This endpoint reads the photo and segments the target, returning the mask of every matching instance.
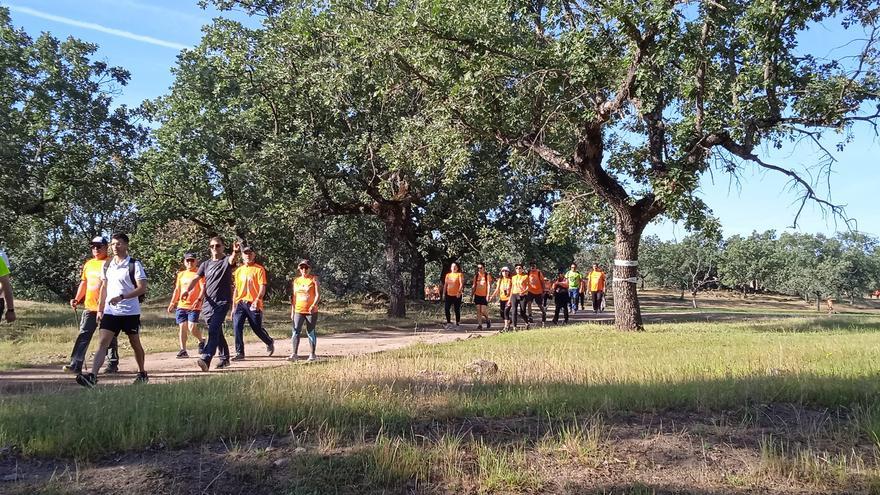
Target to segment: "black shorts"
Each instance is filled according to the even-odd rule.
[[[475,305],[488,305],[487,297],[483,296],[475,295],[473,299]]]
[[[121,331],[127,335],[136,335],[139,333],[140,321],[140,315],[133,315],[121,316],[104,314],[100,322],[100,330],[112,331],[117,337]]]

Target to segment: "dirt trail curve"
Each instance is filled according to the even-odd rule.
[[[477,331],[475,322],[462,323],[459,330],[444,330],[441,325],[426,326],[415,332],[411,329],[396,327],[386,327],[359,332],[319,336],[318,341],[319,360],[372,353],[396,349],[419,343],[435,344],[464,339],[474,335],[486,336],[495,334],[498,328],[497,324],[489,331]],[[264,345],[257,340],[251,332],[246,331],[245,338],[251,342],[246,345],[247,360],[233,362],[231,367],[221,370],[212,369],[209,373],[201,372],[196,364],[196,353],[191,350],[189,359],[178,359],[175,352],[148,353],[146,357],[146,367],[152,384],[184,379],[196,376],[208,376],[266,367],[292,365],[287,359],[292,350],[290,338],[276,336],[275,352],[272,358],[268,356]],[[49,365],[23,368],[7,371],[0,371],[0,395],[58,391],[77,387],[73,376],[62,371],[60,365]],[[750,315],[737,314],[679,313],[644,313],[646,322],[734,319],[745,319]],[[101,385],[129,385],[134,380],[137,369],[133,356],[126,356],[120,362],[121,373],[99,376]],[[586,322],[613,323],[613,314],[605,313],[595,315],[586,311],[571,316],[571,323]],[[307,340],[303,337],[299,351],[301,359],[305,358],[308,348]],[[226,338],[232,344],[231,335]]]

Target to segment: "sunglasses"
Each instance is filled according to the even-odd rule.
[[[222,244],[221,244],[211,244],[210,247],[213,248],[221,248],[226,246]]]

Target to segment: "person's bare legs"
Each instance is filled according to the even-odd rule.
[[[190,333],[200,342],[204,341],[203,340],[202,334],[198,326],[198,322],[187,322],[189,329]]]
[[[183,323],[179,324],[179,346],[180,350],[186,350],[187,339],[188,335],[188,321]]]
[[[140,373],[145,373],[145,367],[144,369],[145,359],[145,352],[143,347],[141,343],[139,334],[129,334],[128,336],[138,367]]]
[[[94,357],[91,372],[96,375],[103,365],[107,352],[108,347],[115,336],[114,332],[104,329],[100,329],[99,346]]]

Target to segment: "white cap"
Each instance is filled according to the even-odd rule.
[[[502,272],[507,271],[509,272],[510,271],[509,267],[505,266],[501,269]]]
[[[104,237],[100,236],[96,236],[91,240],[90,244],[100,244],[104,245],[108,244],[107,240]]]

